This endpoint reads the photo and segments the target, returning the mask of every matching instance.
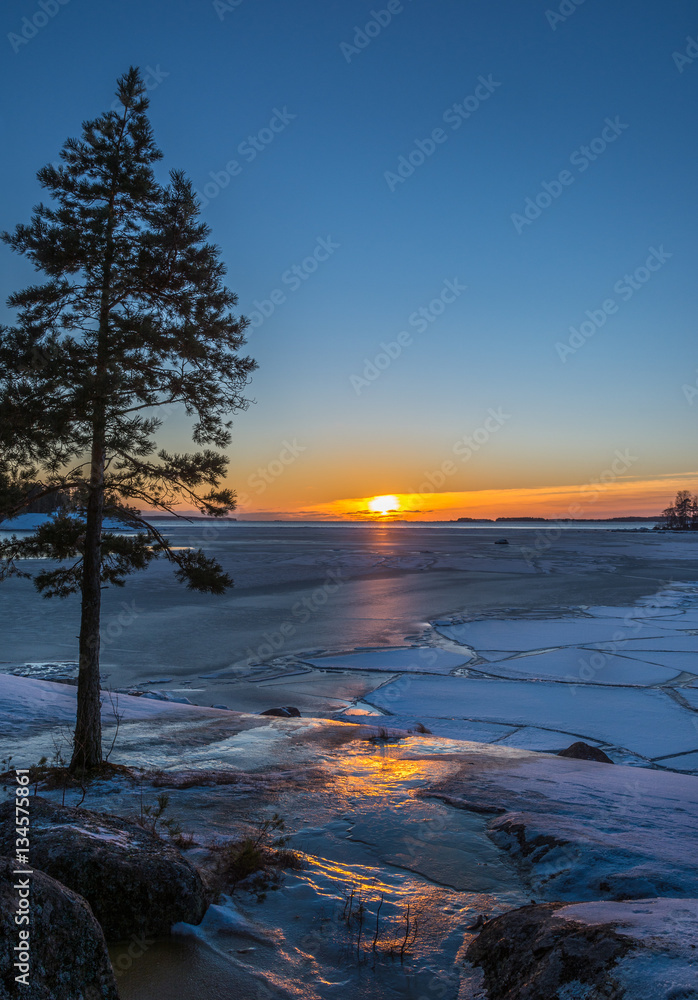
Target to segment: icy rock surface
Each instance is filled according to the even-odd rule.
[[[695,950],[698,944],[698,900],[648,899],[629,902],[610,903],[602,901],[567,906],[557,903],[529,906],[513,911],[487,923],[477,939],[471,943],[466,953],[469,960],[484,969],[489,1000],[598,1000],[602,997],[625,997],[634,1000],[689,1000],[696,995],[696,965]]]
[[[153,835],[135,823],[85,809],[75,809],[56,805],[38,796],[31,796],[31,864],[87,900],[107,939],[118,940],[129,938],[133,934],[156,934],[168,932],[172,925],[183,920],[196,924],[203,918],[208,902],[202,881],[198,873],[174,846]],[[0,804],[0,853],[8,854],[14,849],[14,803]]]
[[[186,855],[196,865],[209,865],[207,843],[235,840],[260,817],[279,812],[303,865],[260,905],[249,892],[223,896],[198,926],[178,922],[171,938],[160,938],[135,962],[125,949],[113,949],[122,1000],[199,1000],[203,994],[330,1000],[339,993],[365,1000],[438,994],[448,1000],[481,999],[481,971],[464,962],[464,952],[483,920],[526,905],[531,899],[575,902],[631,894],[698,894],[694,834],[698,823],[698,781],[690,775],[546,756],[515,748],[405,732],[396,725],[398,717],[372,718],[367,726],[309,718],[284,720],[124,697],[119,705],[124,716],[117,746],[119,763],[140,768],[136,781],[122,777],[95,784],[87,794],[91,810],[130,815],[164,789],[171,795],[170,813],[198,843]],[[73,704],[57,698],[62,685],[13,677],[0,697],[3,713],[17,722],[11,738],[0,736],[0,754],[13,744],[34,755],[47,746]],[[53,704],[54,719],[31,724],[33,702]],[[501,738],[507,727],[474,727],[486,738]],[[409,947],[399,960],[410,905]],[[60,790],[42,795],[60,802]]]
[[[456,807],[499,814],[490,822],[490,837],[519,861],[536,896],[553,900],[577,900],[635,898],[652,895],[698,896],[698,863],[696,859],[696,827],[698,823],[698,781],[691,776],[563,758],[520,753],[519,758],[500,759],[500,766],[463,766],[459,773],[417,794],[436,795]],[[504,753],[504,748],[490,747],[488,753]]]

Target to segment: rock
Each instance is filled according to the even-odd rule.
[[[612,764],[613,762],[603,751],[587,744],[582,741],[577,741],[567,748],[559,752],[558,756],[575,759],[586,760],[601,762]]]
[[[468,948],[466,957],[474,965],[482,967],[488,1000],[554,1000],[562,996],[583,1000],[594,998],[622,996],[613,980],[611,971],[616,962],[630,947],[630,942],[622,940],[611,928],[582,926],[556,917],[556,911],[565,905],[559,902],[523,907],[489,921]],[[568,992],[561,994],[557,991],[564,986]]]
[[[507,545],[509,544],[508,539],[504,538],[496,540],[494,544],[503,545]]]
[[[273,708],[260,713],[263,716],[270,716],[286,718],[296,717],[300,717],[301,715],[300,711],[296,708],[291,706],[285,706],[278,708]]]
[[[175,922],[200,923],[207,908],[206,892],[200,875],[173,845],[158,838],[136,824],[111,815],[55,805],[39,796],[30,798],[31,864],[82,896],[88,901],[108,940],[126,940],[137,934],[166,934]],[[0,805],[0,854],[9,854],[14,851],[13,802]]]
[[[510,853],[523,868],[526,880],[538,896],[560,900],[639,900],[650,896],[693,897],[698,893],[698,873],[693,856],[688,850],[678,851],[671,833],[663,832],[663,857],[653,857],[641,835],[635,843],[629,841],[610,818],[611,809],[606,819],[607,827],[599,816],[581,823],[577,816],[565,815],[564,808],[556,815],[525,812],[511,812],[498,817],[489,824],[488,834],[495,844]]]
[[[466,957],[472,964],[482,967],[488,1000],[613,1000],[663,997],[684,1000],[695,996],[695,951],[698,938],[698,900],[645,899],[632,902],[549,903],[522,907],[487,922],[479,935],[468,947]]]
[[[85,899],[35,868],[30,876],[30,956],[28,986],[16,982],[14,977],[24,970],[13,967],[18,955],[13,950],[19,943],[19,931],[26,928],[15,924],[14,918],[18,903],[18,894],[14,886],[21,877],[14,874],[15,865],[10,858],[0,858],[0,1000],[19,998],[26,1000],[119,1000],[114,974],[110,963],[103,932]]]

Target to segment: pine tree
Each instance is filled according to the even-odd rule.
[[[674,505],[671,505],[663,510],[661,515],[665,522],[664,527],[672,529],[677,526],[677,520],[676,509]]]
[[[240,353],[247,321],[232,314],[238,299],[225,285],[219,249],[208,242],[209,228],[200,222],[192,186],[181,171],[171,170],[167,184],[157,182],[152,165],[162,157],[153,139],[140,72],[133,68],[117,81],[118,107],[83,125],[81,138],[65,141],[59,166],[45,166],[37,176],[54,205],[38,204],[29,223],[1,236],[10,247],[30,260],[47,279],[11,295],[7,303],[18,312],[16,326],[0,328],[0,517],[20,513],[30,500],[60,492],[70,497],[69,505],[31,535],[0,544],[1,576],[30,575],[22,559],[40,554],[59,561],[57,567],[33,575],[35,586],[46,597],[81,593],[77,716],[71,770],[93,768],[102,762],[100,706],[99,645],[101,591],[105,585],[122,586],[126,577],[162,555],[173,563],[177,579],[194,589],[219,595],[233,583],[218,563],[199,551],[174,549],[140,508],[172,512],[182,502],[213,518],[224,516],[235,507],[235,492],[221,485],[228,464],[222,450],[230,443],[230,414],[249,405],[243,394],[257,363]],[[153,436],[162,422],[157,409],[165,404],[180,405],[192,422],[192,438],[200,451],[179,454],[157,449]],[[128,533],[104,530],[104,518],[119,521]]]
[[[689,490],[680,490],[677,493],[674,503],[674,508],[677,525],[680,529],[686,529],[690,527],[693,499]]]
[[[664,520],[664,527],[670,529],[693,530],[698,529],[698,497],[693,495],[687,490],[679,490],[673,504],[664,510],[661,515]]]

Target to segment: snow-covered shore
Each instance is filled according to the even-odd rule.
[[[200,844],[234,838],[251,818],[277,810],[285,817],[293,847],[303,854],[305,869],[288,874],[281,889],[260,905],[242,892],[212,908],[199,928],[178,925],[173,939],[157,942],[120,974],[119,985],[125,1000],[165,1000],[177,979],[180,1000],[203,996],[206,988],[237,988],[243,995],[326,1000],[341,990],[359,997],[482,997],[482,973],[463,960],[481,914],[491,917],[537,900],[589,901],[621,898],[698,896],[695,846],[698,821],[698,779],[690,775],[559,758],[501,745],[486,745],[327,720],[268,718],[120,695],[121,731],[111,760],[141,769],[139,782],[120,776],[90,787],[84,806],[127,816],[164,789],[171,795],[170,812]],[[21,766],[48,752],[72,720],[74,691],[68,685],[0,675],[0,755],[14,754],[13,765]],[[656,978],[654,997],[670,997],[669,975],[690,973],[686,948],[668,964],[653,957],[643,975]],[[388,943],[403,929],[408,902],[420,928],[403,962],[388,953]],[[351,889],[364,903],[365,941],[357,943],[357,925],[341,916]],[[656,912],[656,934],[676,951],[660,908],[645,913],[643,935],[650,936],[652,913]],[[381,896],[384,902],[377,928],[386,949],[374,956],[371,944]],[[205,845],[186,852],[192,861],[203,858]],[[104,724],[111,723],[107,698]]]

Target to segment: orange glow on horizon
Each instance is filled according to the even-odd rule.
[[[291,503],[283,507],[254,509],[247,505],[234,513],[243,519],[336,520],[358,520],[387,522],[394,520],[417,521],[446,521],[464,517],[492,519],[499,517],[542,517],[550,519],[598,519],[627,516],[657,516],[672,502],[677,490],[686,488],[698,494],[698,472],[685,472],[645,479],[619,477],[614,481],[540,487],[425,493],[418,494],[400,493],[337,499],[303,504]]]

